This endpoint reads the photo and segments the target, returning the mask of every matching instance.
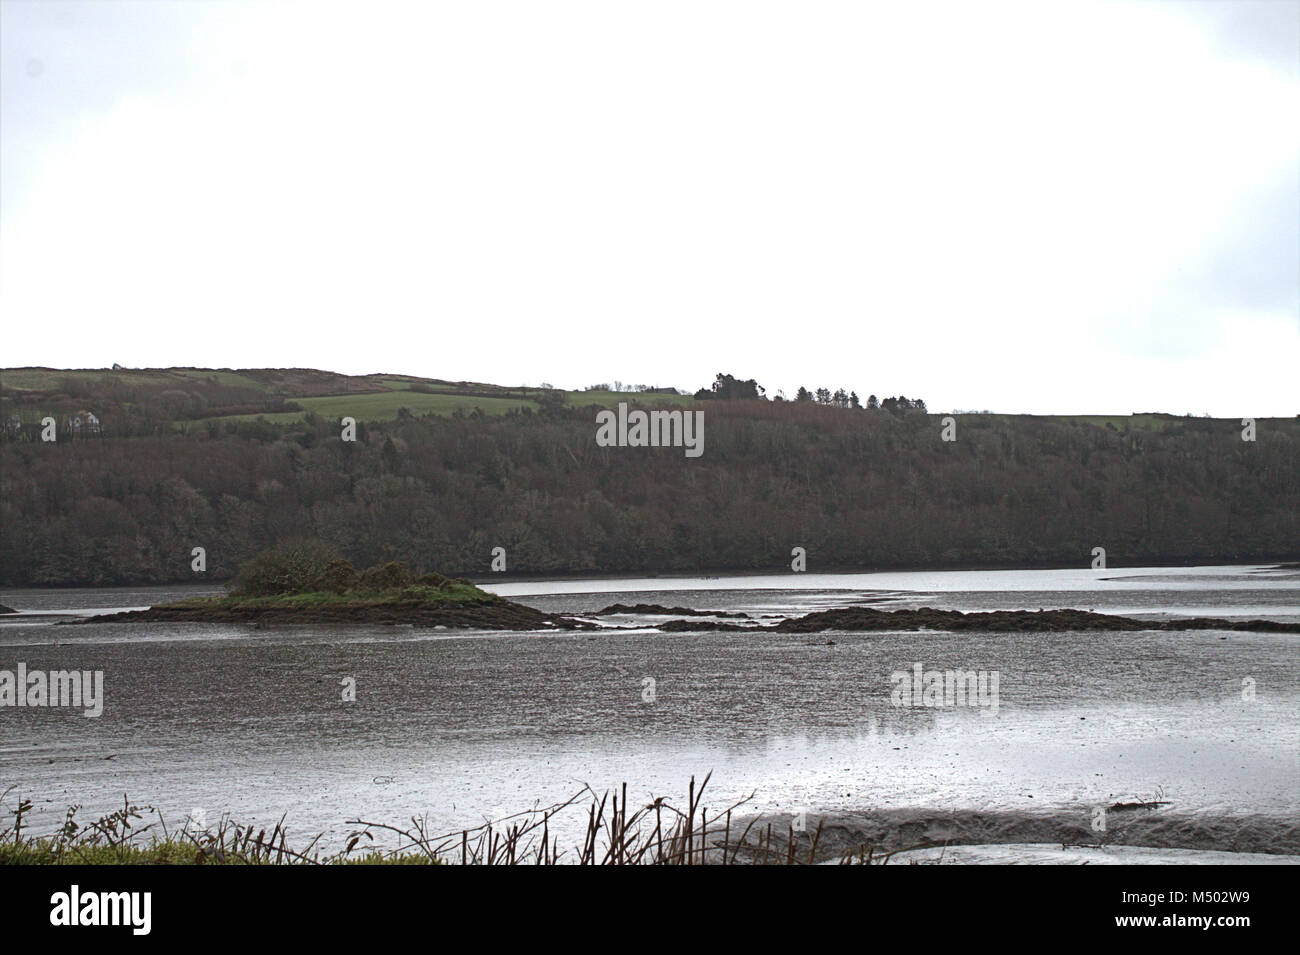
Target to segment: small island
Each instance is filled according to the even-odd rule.
[[[467,629],[526,631],[654,629],[664,633],[725,631],[758,634],[807,634],[827,632],[937,631],[1036,632],[1217,630],[1298,633],[1300,623],[1255,619],[1230,619],[1205,617],[1147,620],[1074,609],[967,612],[929,608],[888,610],[867,606],[851,606],[811,612],[766,624],[745,613],[643,604],[616,604],[585,614],[546,613],[485,591],[469,581],[432,572],[415,573],[399,562],[388,562],[360,571],[323,541],[313,540],[287,543],[261,553],[240,566],[227,595],[197,597],[148,608],[80,619],[69,623],[133,621],[269,624],[278,623],[404,624]],[[668,616],[669,620],[603,625],[592,618],[626,616]]]
[[[314,623],[408,624],[498,630],[589,629],[590,624],[530,608],[485,591],[463,578],[449,578],[437,573],[414,573],[401,562],[389,562],[360,571],[319,540],[284,544],[264,552],[241,566],[228,594],[192,598],[139,611],[129,611],[81,619],[75,623],[130,621],[153,622]]]

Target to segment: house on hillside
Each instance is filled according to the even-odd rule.
[[[100,430],[100,420],[93,412],[86,410],[81,410],[65,419],[65,427],[70,434],[98,434]]]

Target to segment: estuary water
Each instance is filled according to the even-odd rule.
[[[0,602],[23,612],[0,620],[0,669],[103,671],[104,713],[95,719],[71,708],[0,707],[0,790],[6,810],[29,797],[34,831],[53,831],[74,802],[84,822],[130,801],[159,807],[173,826],[192,816],[272,826],[285,816],[293,840],[338,849],[358,819],[402,825],[419,816],[433,832],[449,832],[564,799],[587,787],[603,793],[626,782],[631,798],[684,800],[688,781],[712,773],[704,802],[711,814],[744,800],[739,813],[781,822],[806,814],[835,821],[840,838],[896,846],[920,836],[970,842],[1061,842],[1076,832],[1122,843],[1277,853],[1300,853],[1300,635],[1232,631],[1019,633],[892,632],[803,634],[659,633],[649,627],[662,617],[604,616],[600,632],[471,632],[406,626],[138,624],[60,625],[65,617],[150,605],[216,588],[3,590]],[[587,614],[614,602],[752,613],[766,622],[816,609],[856,604],[973,610],[1071,607],[1157,619],[1187,615],[1300,620],[1300,570],[1238,567],[851,574],[485,582],[489,589],[544,610]],[[918,670],[996,674],[996,705],[898,698],[898,677]],[[1108,828],[1097,828],[1097,809],[1116,806]],[[582,818],[559,826],[576,843]],[[344,681],[355,681],[355,702],[344,701]]]

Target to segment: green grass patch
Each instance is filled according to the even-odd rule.
[[[572,391],[566,393],[567,403],[572,406],[583,407],[593,405],[615,409],[620,402],[635,405],[655,406],[661,404],[684,406],[697,404],[691,395],[630,392],[596,391]]]
[[[134,843],[118,846],[65,845],[52,838],[41,838],[19,843],[0,843],[0,865],[360,865],[441,865],[443,861],[415,852],[400,852],[394,856],[372,851],[351,855],[334,855],[310,860],[296,859],[272,850],[252,854],[248,852],[213,850],[200,841],[178,838],[160,839],[141,845]]]
[[[501,414],[524,408],[537,409],[537,403],[528,400],[478,397],[467,395],[445,395],[393,390],[384,392],[300,398],[293,399],[305,410],[301,412],[284,412],[227,416],[208,420],[231,421],[250,421],[262,418],[273,423],[289,423],[301,420],[306,412],[313,412],[327,419],[350,417],[363,422],[379,422],[396,420],[400,408],[405,407],[414,415],[432,414],[449,416],[457,410],[468,414],[476,408],[485,414]]]
[[[134,384],[147,385],[177,385],[176,378],[167,372],[99,369],[82,369],[68,370],[28,367],[0,370],[0,387],[17,391],[57,392],[61,390],[65,382],[72,381],[96,385],[107,379],[120,378]]]

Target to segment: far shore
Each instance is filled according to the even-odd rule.
[[[1126,573],[1164,569],[1201,569],[1222,567],[1300,570],[1300,554],[1256,560],[1236,558],[1222,563],[1183,557],[1158,558],[1136,564],[1111,564],[1095,571],[1080,561],[1053,561],[1034,563],[883,564],[866,567],[843,566],[811,567],[803,576],[861,576],[875,574],[1020,571],[1085,570],[1093,572],[1102,580],[1110,572]],[[603,572],[595,570],[483,573],[468,571],[458,575],[477,585],[580,581],[636,581],[648,579],[679,580],[706,579],[744,579],[779,576],[796,577],[786,564],[763,568],[716,568],[697,570],[662,569],[658,570]],[[121,583],[102,585],[86,583],[59,585],[11,584],[0,586],[0,594],[10,591],[116,590],[173,587],[177,588],[202,587],[217,591],[233,583],[234,577],[214,577],[201,581],[192,579]]]

